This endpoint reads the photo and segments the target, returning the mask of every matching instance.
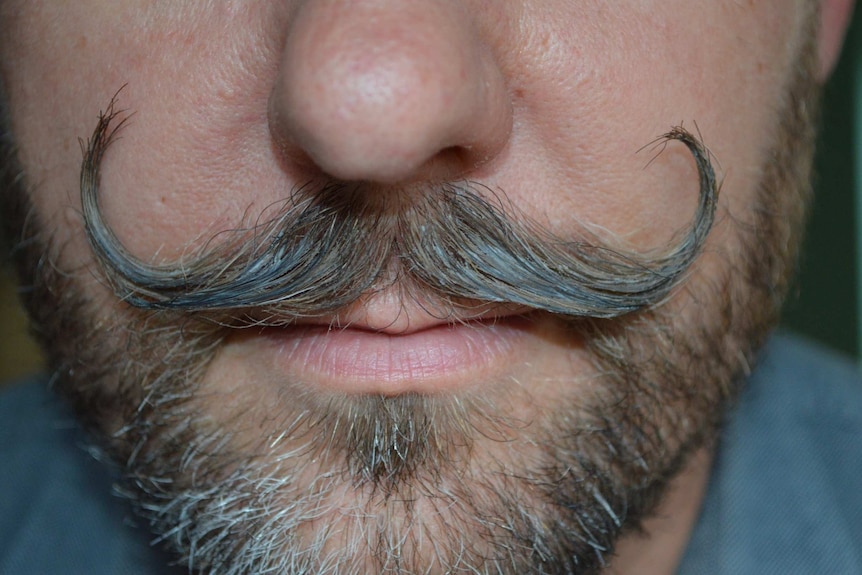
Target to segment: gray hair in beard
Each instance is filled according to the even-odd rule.
[[[99,176],[102,159],[114,135],[123,126],[111,102],[88,143],[81,173],[81,191],[86,232],[95,254],[119,298],[140,309],[182,311],[218,317],[234,317],[257,309],[258,323],[287,323],[292,319],[334,312],[352,303],[385,280],[449,304],[460,301],[513,304],[573,317],[610,318],[637,311],[662,301],[682,279],[704,243],[713,222],[717,196],[716,180],[707,149],[689,132],[677,126],[657,141],[656,146],[677,140],[687,147],[696,162],[700,179],[699,202],[689,230],[661,255],[650,256],[608,247],[593,240],[563,241],[533,225],[510,218],[497,194],[473,185],[447,185],[398,200],[394,208],[367,200],[367,190],[332,183],[312,192],[309,185],[291,194],[280,214],[248,229],[238,231],[180,263],[154,266],[128,253],[105,222],[99,208]],[[483,195],[498,199],[494,204]]]
[[[659,304],[684,278],[712,226],[718,189],[707,149],[687,131],[675,127],[655,145],[678,141],[690,150],[699,171],[699,201],[691,227],[660,255],[629,253],[602,245],[584,232],[579,241],[563,241],[522,218],[514,219],[496,193],[473,184],[446,185],[402,198],[394,205],[369,201],[367,189],[338,184],[296,190],[277,215],[251,227],[224,233],[191,257],[169,265],[149,264],[129,254],[113,233],[99,210],[99,168],[113,137],[124,124],[112,106],[102,116],[86,148],[81,177],[84,224],[94,252],[117,295],[140,312],[124,354],[137,349],[134,359],[119,357],[110,362],[127,372],[119,380],[144,383],[134,411],[125,408],[127,425],[115,434],[133,489],[126,491],[164,540],[209,572],[359,573],[367,571],[362,546],[374,548],[377,572],[421,572],[428,542],[414,539],[422,531],[434,532],[438,566],[448,572],[529,572],[541,564],[544,573],[589,572],[602,566],[620,530],[634,525],[653,503],[651,469],[640,463],[642,446],[630,438],[656,435],[639,413],[586,413],[592,437],[618,456],[613,463],[577,431],[564,440],[549,428],[539,432],[547,476],[534,469],[519,477],[504,466],[469,471],[465,486],[444,480],[469,454],[475,437],[505,445],[523,422],[505,420],[507,398],[494,401],[480,397],[323,398],[302,389],[301,381],[283,383],[292,408],[271,414],[273,433],[239,449],[231,434],[245,425],[238,420],[222,422],[221,429],[202,431],[194,421],[199,379],[227,326],[287,324],[298,318],[336,312],[387,281],[414,293],[425,305],[430,295],[440,307],[430,310],[455,319],[468,306],[498,303],[521,305],[573,318],[612,318]],[[330,513],[357,517],[365,533],[348,538],[337,526],[321,527],[305,542],[295,531]],[[345,510],[333,495],[345,481],[372,493]],[[646,486],[633,494],[601,466],[625,466],[626,481]],[[440,508],[437,519],[414,512],[413,501],[420,499]],[[248,538],[236,537],[236,524],[251,533]],[[548,517],[537,514],[546,502],[552,503]],[[316,476],[312,490],[299,477]],[[550,481],[553,476],[573,478],[564,484]],[[485,542],[468,541],[467,531]]]

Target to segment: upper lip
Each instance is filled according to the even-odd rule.
[[[472,322],[491,322],[507,317],[529,313],[531,308],[509,304],[497,304],[482,302],[458,302],[457,306],[443,305],[437,300],[423,300],[416,296],[406,297],[396,287],[374,292],[361,298],[353,304],[336,313],[323,316],[299,319],[294,323],[302,325],[320,325],[346,329],[356,329],[391,335],[408,335],[443,325]]]

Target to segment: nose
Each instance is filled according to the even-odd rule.
[[[379,0],[364,2],[341,0],[306,0],[297,7],[286,34],[276,82],[270,100],[270,129],[285,154],[314,164],[317,169],[336,179],[394,184],[419,179],[446,179],[462,176],[493,159],[505,145],[512,127],[511,103],[505,80],[491,48],[460,3],[449,0]]]

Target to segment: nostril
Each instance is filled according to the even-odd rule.
[[[415,178],[425,180],[438,181],[460,179],[466,176],[478,167],[486,162],[477,157],[473,150],[464,146],[450,146],[441,150],[416,171]]]

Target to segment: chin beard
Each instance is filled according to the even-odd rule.
[[[34,288],[25,299],[57,375],[56,386],[72,403],[123,473],[122,489],[156,532],[190,567],[207,573],[598,573],[609,562],[619,536],[640,529],[692,452],[710,442],[777,315],[795,255],[807,198],[817,90],[809,72],[814,50],[808,49],[776,121],[774,147],[764,157],[764,176],[748,214],[734,222],[733,242],[702,255],[684,288],[659,306],[617,319],[551,320],[584,344],[592,365],[590,393],[563,381],[553,402],[543,402],[532,393],[530,382],[496,381],[479,392],[459,397],[324,397],[298,382],[284,382],[284,392],[269,402],[241,390],[255,385],[238,380],[232,393],[217,394],[205,385],[208,369],[224,345],[225,326],[165,312],[116,307],[108,310],[75,274],[61,271],[59,251],[46,237],[31,213],[24,190],[14,194],[7,206],[28,240],[18,249],[23,280]]]

